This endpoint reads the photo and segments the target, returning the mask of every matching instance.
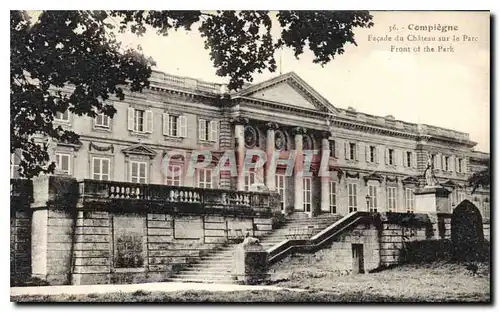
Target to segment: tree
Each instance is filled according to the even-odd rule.
[[[472,192],[471,190],[472,195],[479,187],[489,187],[491,182],[491,176],[490,161],[488,160],[484,162],[484,163],[487,167],[480,171],[475,172],[472,176],[470,176],[468,180],[468,184],[472,187]]]
[[[323,66],[332,60],[336,55],[343,54],[345,44],[350,43],[356,45],[353,29],[357,27],[369,27],[373,26],[372,17],[367,11],[277,11],[275,22],[281,31],[279,38],[272,37],[273,17],[269,11],[218,11],[211,13],[199,11],[43,11],[34,22],[26,12],[11,10],[11,152],[21,151],[20,175],[29,178],[39,174],[53,172],[54,164],[49,164],[48,144],[36,138],[50,138],[56,141],[77,144],[79,136],[71,130],[54,124],[54,115],[68,110],[74,115],[95,117],[100,112],[112,117],[116,110],[107,101],[111,96],[124,100],[124,87],[133,92],[139,92],[149,85],[148,81],[154,61],[144,56],[139,49],[123,50],[115,37],[116,31],[129,31],[140,36],[150,27],[163,35],[181,28],[188,30],[197,25],[218,75],[229,78],[229,89],[240,89],[246,81],[252,81],[252,73],[276,70],[275,51],[282,48],[291,48],[297,58],[307,49],[314,53],[314,62]],[[119,21],[118,30],[112,21]]]

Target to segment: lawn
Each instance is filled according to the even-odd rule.
[[[223,292],[201,291],[155,292],[137,291],[133,293],[119,293],[76,295],[33,296],[21,296],[11,297],[11,301],[20,302],[224,302],[228,303],[233,302],[490,302],[490,292],[489,267],[485,264],[480,265],[479,274],[475,276],[469,275],[463,264],[437,263],[418,265],[405,265],[375,273],[365,274],[340,276],[314,267],[295,266],[292,260],[273,274],[274,285],[289,288],[298,288],[306,290],[298,291],[282,290],[278,291],[262,290]]]
[[[290,261],[285,265],[280,266],[273,278],[278,281],[274,285],[290,288],[300,288],[312,290],[326,291],[333,294],[354,293],[362,293],[367,296],[392,298],[399,301],[440,302],[461,301],[490,302],[490,275],[488,263],[479,263],[479,270],[473,277],[463,264],[444,262],[437,262],[426,264],[410,264],[398,266],[375,273],[354,275],[339,275],[335,272],[325,271],[322,267],[304,266],[303,258],[296,261]]]

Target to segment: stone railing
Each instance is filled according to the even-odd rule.
[[[175,86],[200,91],[217,94],[221,92],[222,84],[214,83],[207,82],[190,78],[171,75],[165,73],[157,72],[153,72],[150,78],[150,81],[161,85]]]
[[[303,252],[307,253],[314,252],[323,247],[335,237],[347,229],[359,223],[364,219],[371,218],[377,214],[368,212],[356,211],[345,216],[314,236],[309,238],[304,236],[292,238],[288,238],[280,243],[267,250],[268,254],[268,264],[270,265],[282,259],[288,255],[295,252]]]
[[[33,198],[33,187],[32,182],[31,180],[23,179],[11,179],[10,182],[10,186],[11,192],[10,190],[11,197],[26,200],[24,201],[32,202]]]
[[[427,125],[425,125],[426,133],[430,135],[446,137],[453,138],[465,141],[469,141],[469,134],[449,129],[446,129],[438,127]]]
[[[252,210],[256,212],[267,212],[271,213],[280,210],[279,203],[279,198],[277,193],[268,193],[248,192],[219,189],[208,189],[189,187],[161,185],[157,184],[141,184],[124,182],[91,180],[87,179],[79,182],[79,190],[80,198],[83,202],[96,201],[100,201],[125,200],[146,202],[152,204],[179,204],[184,207],[191,206],[195,206],[204,209],[219,209],[223,210],[232,209],[239,209]]]

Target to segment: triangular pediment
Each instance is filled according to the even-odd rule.
[[[453,180],[449,179],[449,180],[444,181],[446,182],[441,183],[441,186],[445,187],[449,187],[454,188],[458,187],[458,183],[457,185]]]
[[[138,155],[142,155],[152,157],[156,156],[156,152],[152,149],[142,144],[136,144],[124,149],[121,151],[125,154]]]
[[[336,108],[296,74],[292,72],[277,77],[252,86],[244,89],[237,93],[238,96],[254,99],[274,102],[290,106],[306,109],[317,110],[325,112],[337,112]]]
[[[384,179],[382,175],[381,175],[377,172],[371,172],[371,173],[363,177],[366,182],[370,180],[379,181],[380,183],[383,182]]]
[[[413,184],[417,185],[419,184],[419,180],[415,177],[413,176],[409,176],[407,177],[403,179],[402,178],[402,183],[405,184]]]

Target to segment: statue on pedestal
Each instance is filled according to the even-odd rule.
[[[428,154],[427,166],[424,172],[424,175],[426,183],[425,187],[433,187],[439,184],[439,183],[435,175],[433,170],[434,168],[432,159],[429,153]]]

